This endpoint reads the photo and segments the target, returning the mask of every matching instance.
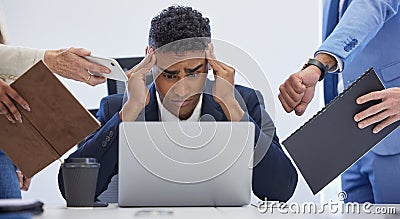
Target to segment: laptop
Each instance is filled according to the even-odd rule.
[[[122,122],[119,127],[119,180],[118,201],[119,207],[171,206],[244,206],[250,203],[251,193],[254,139],[254,124],[250,122]]]

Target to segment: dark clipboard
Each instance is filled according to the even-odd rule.
[[[281,143],[285,146],[313,193],[317,193],[348,168],[389,134],[399,126],[400,122],[398,121],[385,128],[377,134],[373,134],[372,130],[375,125],[369,126],[363,129],[359,129],[356,122],[353,119],[354,115],[381,101],[371,101],[362,105],[356,104],[356,99],[361,96],[370,92],[384,89],[383,85],[373,69],[372,67],[302,126]]]

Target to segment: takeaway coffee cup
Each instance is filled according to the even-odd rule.
[[[67,203],[67,207],[93,207],[95,198],[95,191],[97,182],[98,172],[101,165],[97,162],[95,158],[68,158],[62,165],[62,170],[64,185],[65,192],[65,196]]]

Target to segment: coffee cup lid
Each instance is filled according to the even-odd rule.
[[[65,159],[64,163],[74,163],[91,164],[96,164],[97,162],[96,158],[81,158],[74,157],[72,158]]]

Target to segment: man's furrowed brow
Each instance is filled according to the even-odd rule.
[[[203,64],[200,64],[194,68],[185,68],[185,71],[188,73],[193,73],[197,71],[197,70],[203,66]]]
[[[179,70],[175,70],[169,71],[171,70],[164,69],[158,66],[157,66],[161,71],[166,73],[169,74],[179,74]]]

